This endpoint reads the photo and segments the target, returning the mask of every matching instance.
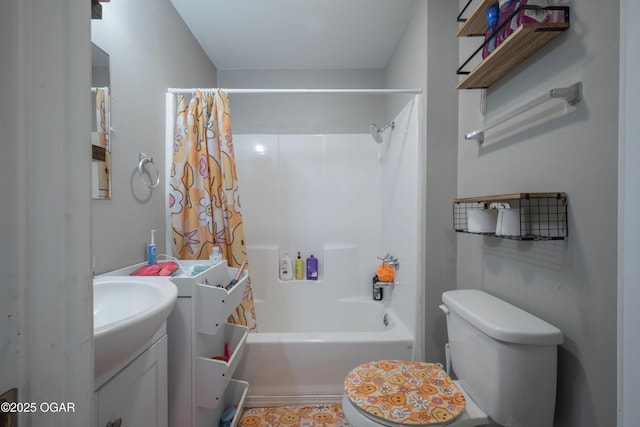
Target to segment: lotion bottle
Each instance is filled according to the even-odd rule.
[[[285,251],[283,256],[280,262],[280,280],[287,281],[291,280],[293,277],[292,264],[291,259],[288,254],[288,251]]]
[[[148,246],[148,262],[151,266],[151,264],[156,264],[156,253],[155,236],[156,230],[152,228],[151,233],[151,238],[150,243]]]

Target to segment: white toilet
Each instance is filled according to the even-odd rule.
[[[345,379],[345,392],[342,400],[344,415],[354,427],[368,427],[420,425],[431,426],[470,427],[493,423],[511,427],[551,427],[553,423],[556,391],[557,346],[563,342],[562,332],[552,325],[512,305],[479,290],[457,290],[444,293],[441,308],[446,314],[452,368],[459,380],[453,381],[439,365],[419,362],[395,361],[376,361],[363,364],[351,371]]]

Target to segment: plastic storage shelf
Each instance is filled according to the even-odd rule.
[[[231,315],[242,300],[243,292],[247,275],[243,272],[243,277],[229,290],[212,285],[200,284],[195,284],[196,300],[196,329],[198,333],[212,335],[216,334],[219,327],[225,324],[227,318]],[[229,284],[229,278],[225,283]]]
[[[241,302],[248,274],[245,270],[238,281],[233,287],[225,289],[236,275],[238,269],[226,266],[224,261],[192,277],[180,276],[170,278],[179,288],[180,296],[191,296],[195,298],[196,332],[211,335],[215,335],[220,327],[224,325],[227,319]],[[181,264],[186,263],[182,260]]]
[[[242,357],[248,333],[248,329],[244,326],[225,324],[223,329],[214,336],[198,336],[196,344],[198,356],[196,362],[196,405],[204,408],[218,408],[221,399]],[[216,356],[224,356],[225,352],[226,345],[230,354],[228,361],[211,359]]]
[[[566,193],[560,192],[556,193],[518,193],[478,197],[458,198],[453,201],[453,225],[456,232],[493,236],[515,240],[562,240],[568,237],[568,218],[567,197]],[[469,231],[469,211],[475,209],[491,209],[501,205],[507,205],[512,209],[518,209],[519,223],[515,225],[520,229],[518,235],[499,235],[494,232],[477,232]]]
[[[552,12],[559,12],[563,17],[563,22],[545,23],[527,23],[520,26],[488,56],[470,71],[464,69],[469,62],[479,54],[488,40],[469,56],[467,60],[458,68],[457,74],[467,75],[456,87],[456,89],[468,89],[487,88],[561,33],[570,27],[570,8],[566,6],[550,6],[542,9]],[[463,23],[455,34],[459,37],[464,36],[484,36],[486,29],[485,15],[488,8],[495,3],[495,0],[482,0],[466,19],[458,18]],[[519,6],[514,12],[512,17],[524,9],[541,9],[535,6]],[[498,30],[511,21],[510,17]]]
[[[232,406],[236,408],[235,414],[231,422],[231,427],[237,426],[242,415],[245,400],[249,385],[247,382],[232,379],[229,382],[216,408],[211,410],[199,410],[198,425],[215,426],[222,425],[220,419],[224,410]]]

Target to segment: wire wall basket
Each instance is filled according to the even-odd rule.
[[[453,203],[453,225],[456,232],[493,236],[515,240],[539,241],[550,240],[562,240],[568,237],[568,220],[567,197],[566,193],[518,193],[501,195],[455,199]]]

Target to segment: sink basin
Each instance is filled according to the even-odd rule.
[[[132,355],[146,343],[158,330],[166,320],[173,307],[177,298],[177,288],[169,279],[162,277],[123,277],[105,276],[95,278],[93,283],[94,317],[94,337],[95,377],[100,376],[124,361]]]

